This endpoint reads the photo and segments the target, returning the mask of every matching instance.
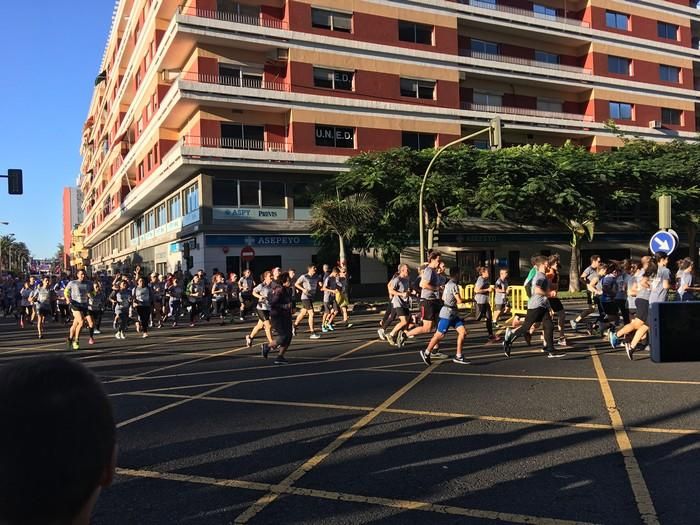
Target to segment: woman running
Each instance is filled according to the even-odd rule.
[[[89,344],[95,344],[94,334],[101,334],[100,329],[103,314],[107,299],[101,284],[99,281],[95,281],[93,285],[93,291],[90,295],[88,305],[88,316],[92,321],[92,326],[89,327]]]
[[[559,254],[555,254],[549,257],[548,264],[548,268],[546,275],[550,283],[549,294],[548,298],[550,308],[556,317],[556,324],[559,331],[559,338],[557,342],[558,346],[566,347],[567,343],[565,333],[566,312],[563,303],[558,297],[558,293],[560,278],[559,270],[561,265]]]
[[[31,301],[37,310],[38,318],[37,324],[38,338],[42,340],[46,317],[51,316],[51,305],[55,295],[50,284],[50,277],[43,277],[41,286],[40,286],[34,290],[31,297]]]
[[[294,285],[295,289],[300,292],[302,305],[299,313],[293,325],[293,330],[296,334],[296,330],[305,317],[308,317],[308,323],[310,335],[309,339],[319,339],[320,335],[315,332],[314,323],[314,316],[315,314],[313,300],[319,287],[320,281],[320,277],[317,273],[317,268],[313,265],[309,265],[306,274],[300,276],[296,281]]]
[[[227,287],[222,274],[215,274],[213,277],[213,283],[211,288],[211,292],[213,309],[213,315],[220,317],[220,325],[224,326],[227,300]]]
[[[229,273],[229,279],[226,287],[227,291],[228,310],[231,315],[231,323],[234,323],[235,312],[239,312],[241,303],[240,300],[240,291],[238,281],[238,275],[234,272]]]
[[[192,279],[188,284],[186,290],[186,295],[188,300],[190,311],[190,327],[194,327],[201,310],[205,293],[205,289],[204,284],[201,282],[199,274],[195,274]]]
[[[494,335],[493,328],[493,322],[492,311],[490,303],[490,295],[492,288],[489,281],[490,273],[488,267],[481,267],[476,269],[479,276],[476,281],[474,287],[474,299],[476,304],[477,312],[476,322],[478,322],[485,318],[488,337],[488,343],[496,342],[501,339]]]
[[[34,290],[32,288],[28,279],[24,283],[20,292],[20,310],[19,327],[24,328],[25,324],[31,324],[32,312],[32,305],[30,301],[30,298]]]
[[[611,330],[609,334],[609,341],[613,349],[619,346],[621,340],[624,338],[624,344],[628,358],[632,359],[632,350],[630,334],[643,329],[637,343],[646,332],[646,326],[649,309],[649,298],[651,291],[651,286],[650,277],[656,274],[656,264],[649,255],[641,258],[641,266],[634,275],[634,279],[631,292],[635,299],[635,309],[636,313],[635,318],[616,332]]]
[[[693,287],[694,267],[693,259],[686,258],[680,261],[679,269],[680,273],[680,280],[677,291],[679,299],[682,301],[694,301],[694,292],[699,289]]]
[[[170,284],[166,290],[166,296],[168,297],[169,309],[170,315],[172,319],[172,326],[173,328],[177,327],[178,320],[181,314],[182,308],[183,289],[178,278],[177,277],[173,277]]]
[[[136,286],[134,290],[133,298],[138,317],[136,324],[136,328],[137,332],[143,332],[142,338],[147,338],[151,315],[152,303],[152,297],[150,288],[148,286],[144,277],[137,277]]]
[[[280,365],[287,364],[288,360],[285,358],[285,354],[289,347],[293,338],[292,325],[292,306],[293,282],[287,271],[280,275],[276,286],[271,287],[271,291],[269,295],[270,315],[271,324],[276,334],[274,343],[268,344],[263,343],[262,348],[262,357],[267,358],[270,350],[275,350],[279,353],[274,363]]]
[[[163,301],[165,290],[164,282],[160,278],[158,274],[154,272],[150,277],[149,289],[150,289],[152,301],[152,326],[162,328],[163,323],[162,322],[164,310],[163,307]]]
[[[498,322],[501,316],[501,315],[509,313],[508,294],[508,288],[509,284],[508,279],[509,270],[506,268],[500,268],[499,273],[499,277],[495,284],[495,305],[496,313],[494,319],[494,327],[499,327]]]
[[[254,302],[253,291],[255,284],[250,269],[246,269],[238,282],[240,293],[240,321],[244,321],[246,315],[252,307]]]
[[[272,344],[271,326],[270,319],[270,309],[268,297],[272,290],[271,286],[272,282],[272,276],[271,272],[267,271],[262,274],[261,279],[262,282],[255,287],[252,292],[253,297],[257,300],[256,312],[258,316],[258,321],[249,334],[245,336],[246,346],[251,347],[254,339],[261,329],[264,329],[269,344]]]
[[[72,281],[66,285],[64,292],[64,296],[70,306],[73,317],[73,321],[69,330],[69,336],[67,342],[68,346],[74,350],[79,350],[79,335],[86,320],[90,328],[93,324],[91,318],[87,316],[89,303],[89,297],[93,288],[91,282],[87,281],[87,276],[85,270],[81,269],[77,271],[77,279]]]

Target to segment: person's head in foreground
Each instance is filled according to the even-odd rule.
[[[112,482],[116,462],[115,426],[110,403],[97,378],[80,363],[61,357],[48,357],[35,360],[26,360],[8,365],[0,370],[0,419],[3,423],[3,429],[0,433],[0,525],[87,525],[101,489]]]

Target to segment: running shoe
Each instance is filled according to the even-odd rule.
[[[399,348],[403,348],[405,345],[406,338],[405,333],[404,331],[401,331],[397,334],[396,343]]]
[[[348,328],[348,329],[353,327],[355,325],[352,323],[347,323],[346,328]]]
[[[241,321],[244,321],[245,320],[243,316],[239,317],[240,322]]]
[[[634,350],[631,345],[630,343],[625,342],[624,345],[627,356],[631,362],[634,360]]]
[[[252,339],[249,334],[245,336],[246,343],[246,347],[250,348],[252,345]]]
[[[312,339],[319,339],[321,338],[320,334],[316,333],[312,333],[309,338]]]
[[[43,339],[43,335],[39,334],[38,337],[38,339]]]
[[[323,328],[321,329],[322,333],[328,333],[328,329],[325,325],[321,327]]]
[[[295,336],[296,336],[297,329],[295,324],[294,326],[293,324],[292,329],[292,335]]]
[[[96,329],[94,331],[95,336],[96,335],[100,335],[101,333],[101,331]]]
[[[377,331],[379,337],[381,341],[386,341],[386,334],[384,329],[383,328],[379,328]]]
[[[142,338],[148,338],[149,336],[150,335],[146,332],[145,331],[142,335]]]
[[[70,350],[72,349],[72,340],[69,338],[68,337],[66,341],[67,345],[67,349]]]
[[[329,331],[334,331],[335,329],[331,323],[328,323],[326,326]]]
[[[455,356],[455,357],[452,361],[457,364],[461,364],[463,365],[470,364],[469,361],[467,361],[463,355],[458,355],[460,356]]]
[[[511,348],[512,344],[507,337],[503,340],[503,347],[504,353],[506,357],[510,358],[511,354]]]
[[[568,343],[566,339],[564,338],[560,338],[557,342],[557,346],[563,347],[567,347],[568,345]]]
[[[647,344],[644,348],[643,351],[650,352],[651,352],[651,348],[650,345]]]
[[[175,328],[177,327],[177,323],[178,322],[174,321],[171,326],[173,327],[171,328]]]
[[[577,331],[578,325],[578,323],[574,320],[570,320],[570,325],[572,329],[572,330]]]
[[[193,327],[195,326],[195,323],[189,323],[191,324],[188,326]]]
[[[567,354],[564,352],[558,351],[554,350],[556,351],[552,351],[548,352],[547,357],[550,358],[560,358],[565,356]]]
[[[431,364],[431,354],[425,351],[421,350],[419,353],[423,362],[424,362],[426,366],[430,366]]]
[[[280,355],[274,360],[274,364],[281,365],[288,364],[289,362],[285,357]]]
[[[116,332],[115,334],[115,338],[117,339],[121,339],[121,335],[120,332]]]
[[[614,349],[619,346],[620,343],[617,334],[612,330],[610,330],[608,335],[608,339],[611,346]]]
[[[501,341],[501,339],[500,337],[495,335],[490,335],[487,340],[487,344],[490,343],[496,343]]]
[[[431,355],[432,358],[437,359],[446,359],[450,357],[446,354],[442,353],[438,351],[432,351],[430,355]]]
[[[125,340],[126,338],[126,336],[124,332],[122,330],[120,333],[120,339]]]
[[[20,323],[19,323],[21,328],[24,328],[24,320],[22,319],[20,319]]]
[[[386,340],[391,346],[397,346],[397,344],[395,340],[393,335],[390,333],[385,334]]]
[[[76,351],[80,349],[80,346],[78,341],[73,341],[72,344],[72,349]]]
[[[90,337],[88,341],[89,346],[90,345],[94,345],[95,343],[95,341],[93,337]]]
[[[267,359],[270,351],[270,347],[268,343],[262,343],[261,346],[261,351],[262,357]]]

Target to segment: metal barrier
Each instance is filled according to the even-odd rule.
[[[529,298],[526,287],[522,286],[508,286],[508,301],[510,305],[510,313],[513,315],[525,315],[527,312],[527,305]],[[464,302],[457,307],[460,309],[473,311],[475,302],[474,299],[474,290],[475,288],[473,284],[459,287],[460,292],[460,296]],[[493,313],[495,311],[495,291],[493,288],[490,293],[490,302]]]

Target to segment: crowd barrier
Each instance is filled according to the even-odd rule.
[[[526,287],[522,286],[508,286],[508,299],[510,306],[510,313],[514,315],[525,315],[527,312],[527,305],[529,298]],[[474,285],[470,284],[468,285],[459,287],[460,292],[460,296],[464,302],[458,306],[460,309],[467,310],[471,312],[474,310]],[[492,289],[489,296],[492,311],[495,311],[495,291]]]

